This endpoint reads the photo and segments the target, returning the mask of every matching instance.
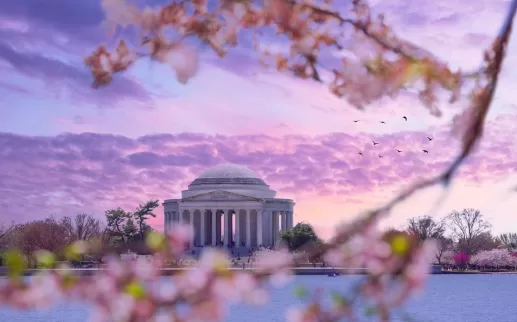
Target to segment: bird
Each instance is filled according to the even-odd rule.
[[[432,139],[434,138],[428,137],[426,138],[430,141],[434,140]]]
[[[407,121],[407,117],[405,116],[403,116],[403,118],[406,122]]]
[[[399,153],[403,151],[400,150],[396,149],[396,151]]]
[[[428,150],[423,150],[424,153],[429,153]]]
[[[359,120],[355,120],[352,122],[356,123],[360,121]]]
[[[363,153],[361,152],[357,153],[362,156],[363,156]]]
[[[383,158],[383,156],[381,155],[379,155],[379,158]]]
[[[373,145],[377,145],[380,144],[374,141],[372,141],[373,143]]]
[[[380,121],[380,123],[385,124],[387,124],[383,121]]]

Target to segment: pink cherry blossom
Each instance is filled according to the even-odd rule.
[[[167,237],[168,245],[170,249],[168,250],[174,255],[178,255],[184,252],[184,251],[190,242],[194,237],[194,230],[193,226],[189,225],[182,224],[178,224],[173,226],[168,230]]]
[[[433,240],[426,240],[421,246],[419,251],[415,253],[411,261],[406,267],[404,273],[406,277],[405,282],[411,285],[411,289],[420,291],[423,287],[423,285],[429,273],[431,263],[437,248],[437,243]]]

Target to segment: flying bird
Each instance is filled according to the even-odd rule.
[[[434,138],[428,137],[426,138],[430,141],[434,140],[432,139]]]
[[[407,121],[407,117],[405,116],[403,116],[403,118],[406,122]]]
[[[363,153],[361,152],[357,153],[362,156],[363,156]]]
[[[428,150],[423,150],[424,153],[429,153]]]
[[[381,155],[379,155],[379,158],[383,158],[383,156]]]
[[[374,141],[372,141],[373,143],[373,145],[377,145],[380,144]]]
[[[380,123],[385,124],[387,124],[383,121],[380,121]]]
[[[352,122],[356,123],[360,121],[359,120],[355,120]]]
[[[396,149],[396,151],[399,153],[403,151],[400,150]]]

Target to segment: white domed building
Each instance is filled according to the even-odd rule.
[[[273,246],[279,241],[280,232],[293,228],[293,210],[295,203],[290,199],[282,199],[276,198],[276,191],[272,190],[256,173],[244,166],[233,164],[220,164],[205,171],[188,186],[188,190],[182,191],[181,199],[169,199],[164,201],[164,226],[166,231],[173,225],[180,222],[189,223],[194,226],[195,236],[191,246],[197,247],[204,246],[232,245],[239,247]]]

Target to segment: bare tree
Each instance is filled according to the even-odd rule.
[[[11,233],[15,226],[14,224],[8,225],[3,224],[1,225],[0,226],[0,249],[4,248],[7,242],[8,236]]]
[[[67,244],[68,242],[67,230],[57,221],[52,217],[46,219],[29,222],[15,226],[8,235],[8,240],[7,247],[11,248],[15,248],[21,251],[26,256],[29,266],[33,266],[35,263],[35,252],[39,250],[47,250],[55,253],[59,255]]]
[[[492,236],[490,232],[486,231],[479,234],[475,236],[468,242],[462,239],[459,239],[456,246],[457,251],[460,251],[465,253],[469,252],[469,254],[475,254],[481,251],[494,249],[500,246],[500,242]]]
[[[517,248],[517,233],[502,233],[504,234],[500,234],[497,238],[498,241],[507,248],[509,249],[513,249]]]
[[[447,216],[447,222],[449,227],[461,248],[461,251],[471,255],[478,249],[480,241],[478,237],[488,232],[491,227],[490,223],[486,221],[480,211],[476,209],[469,208],[461,211],[462,212],[454,211]]]
[[[81,240],[88,240],[94,236],[98,235],[100,232],[100,221],[94,217],[90,215],[86,214],[78,214],[72,218],[67,216],[62,218],[61,223],[66,230],[70,242]]]
[[[444,256],[445,253],[452,250],[454,246],[454,243],[452,239],[443,236],[437,239],[438,245],[438,247],[435,256],[438,264],[442,264],[442,260]]]
[[[37,249],[42,249],[58,253],[68,244],[68,238],[66,229],[57,221],[52,217],[43,220],[31,222],[25,225],[23,230],[24,232],[23,237],[26,242]]]
[[[436,221],[431,217],[426,215],[426,216],[410,218],[406,229],[408,233],[415,237],[417,240],[422,241],[429,239],[440,239],[443,235],[445,231],[445,223],[442,221]]]

